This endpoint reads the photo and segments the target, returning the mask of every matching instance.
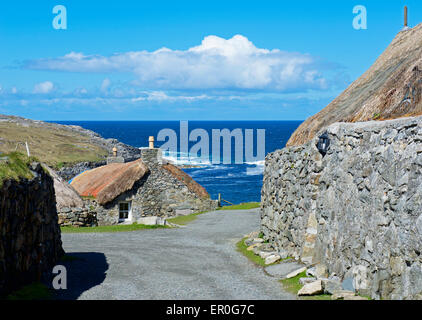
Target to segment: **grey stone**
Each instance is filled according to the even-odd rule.
[[[149,217],[144,217],[137,220],[138,225],[139,224],[146,225],[166,225],[166,220],[156,216],[151,216]]]
[[[299,296],[308,296],[317,295],[323,293],[323,290],[321,280],[319,280],[306,284],[299,290],[298,295]]]
[[[289,261],[285,262],[284,261],[280,263],[279,264],[266,267],[264,268],[265,272],[271,276],[281,279],[283,279],[290,273],[303,267],[303,265],[302,265],[297,262],[293,261]]]
[[[342,290],[337,290],[339,291],[334,291],[331,297],[332,300],[345,300],[347,298],[354,297],[355,295],[356,294],[352,291]]]
[[[313,282],[317,280],[316,278],[311,278],[307,277],[309,278],[300,278],[299,281],[300,284],[303,285]]]
[[[324,292],[328,294],[332,294],[336,291],[339,291],[343,289],[341,282],[328,279],[321,279],[324,290]]]
[[[272,254],[274,255],[271,255],[266,258],[265,259],[265,264],[268,265],[272,264],[280,260],[280,256],[276,254]]]
[[[302,267],[300,268],[295,270],[291,272],[287,275],[286,276],[285,278],[288,279],[293,278],[306,271],[306,267]]]
[[[354,282],[353,278],[347,278],[342,281],[341,286],[343,290],[350,291],[354,292],[355,290],[354,286]]]

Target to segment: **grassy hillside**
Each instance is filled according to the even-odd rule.
[[[108,153],[106,149],[92,143],[90,137],[81,133],[75,131],[62,129],[56,126],[43,123],[44,124],[38,126],[25,123],[2,121],[0,124],[0,152],[8,153],[18,151],[26,154],[25,141],[27,141],[29,145],[31,155],[53,167],[57,168],[65,164],[72,164],[85,161],[98,161],[103,159]]]

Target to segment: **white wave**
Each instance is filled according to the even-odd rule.
[[[260,161],[249,162],[245,162],[245,164],[252,165],[261,166],[265,166],[265,160],[258,160]]]
[[[208,166],[212,165],[210,161],[197,156],[197,155],[190,154],[178,152],[171,152],[165,151],[163,154],[163,158],[167,160],[176,165],[188,165],[197,166],[195,165],[202,166]]]
[[[257,166],[250,168],[246,168],[246,175],[250,176],[257,175],[262,175],[264,170],[264,166],[259,165],[255,165]]]

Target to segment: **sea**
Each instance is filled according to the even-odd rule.
[[[212,199],[218,199],[218,193],[226,203],[238,204],[246,202],[260,202],[265,157],[267,154],[284,147],[291,135],[303,121],[191,121],[182,123],[178,121],[57,121],[57,123],[80,126],[98,133],[105,138],[114,138],[126,144],[139,148],[148,147],[148,136],[154,136],[156,140],[159,133],[174,132],[171,138],[166,138],[162,141],[155,141],[155,147],[162,147],[171,139],[177,142],[177,149],[169,150],[163,150],[163,156],[174,163],[182,166],[183,170],[190,175],[193,179],[206,188]],[[236,161],[236,138],[231,138],[231,150],[224,152],[225,146],[221,139],[213,139],[213,130],[229,129],[230,133],[237,132],[239,141],[243,140],[243,150],[246,143],[246,133],[249,132],[249,144],[254,159],[246,158],[245,151]],[[201,132],[201,138],[191,138],[195,141],[188,141],[188,149],[182,147],[186,131],[191,135],[197,132]],[[213,143],[220,145],[220,154],[213,157]],[[265,138],[265,143],[262,138],[258,140],[258,129]],[[194,148],[200,142],[204,143],[202,148]],[[201,151],[208,149],[208,158],[206,151]],[[261,147],[265,144],[265,149]]]

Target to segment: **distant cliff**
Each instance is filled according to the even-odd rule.
[[[400,32],[386,50],[376,61],[367,72],[354,82],[339,96],[324,109],[315,115],[309,118],[296,130],[287,143],[287,146],[301,145],[314,137],[320,129],[336,122],[359,122],[363,121],[392,119],[407,116],[422,115],[422,23],[414,28]]]

